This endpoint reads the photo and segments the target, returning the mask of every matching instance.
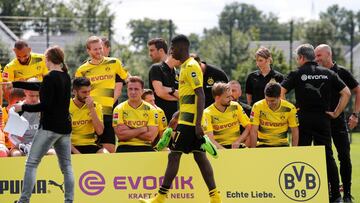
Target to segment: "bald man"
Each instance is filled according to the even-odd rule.
[[[347,125],[345,116],[343,111],[337,118],[331,120],[331,132],[332,138],[337,150],[338,154],[338,158],[340,162],[340,172],[341,178],[343,185],[344,196],[343,197],[344,202],[352,202],[351,189],[351,181],[352,167],[350,155],[350,143],[349,139],[348,128],[352,129],[357,126],[360,109],[360,87],[358,83],[351,73],[343,67],[336,64],[333,60],[332,55],[332,51],[330,46],[325,44],[321,44],[315,48],[315,59],[318,64],[333,71],[343,80],[346,85],[355,95],[355,103],[353,111],[348,121],[348,126]],[[331,99],[331,110],[335,109],[340,97],[339,94],[334,92]]]

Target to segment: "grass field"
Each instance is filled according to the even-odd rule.
[[[360,133],[353,133],[352,136],[351,152],[352,168],[352,195],[354,196],[355,200],[355,202],[360,202]],[[334,157],[336,159],[338,167],[339,167],[339,163],[337,159],[337,155],[335,147],[333,145]]]

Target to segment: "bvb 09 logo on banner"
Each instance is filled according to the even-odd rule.
[[[316,196],[319,191],[321,184],[320,177],[318,173],[314,167],[307,163],[303,162],[293,162],[286,165],[281,171],[279,177],[279,185],[283,193],[290,199],[294,201],[301,202],[305,202],[310,200]]]

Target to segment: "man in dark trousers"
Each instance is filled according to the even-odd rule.
[[[296,70],[292,71],[282,83],[282,98],[285,94],[295,88],[296,106],[299,109],[298,114],[300,126],[299,127],[299,146],[310,146],[314,141],[314,145],[324,145],[326,153],[327,174],[330,185],[330,202],[341,202],[341,195],[339,191],[339,181],[338,170],[333,155],[331,139],[331,122],[330,118],[337,118],[344,109],[350,97],[350,90],[338,76],[333,72],[325,68],[318,66],[315,61],[315,55],[313,46],[309,44],[303,44],[296,48],[297,59],[296,59],[299,66]],[[336,108],[332,112],[331,105],[331,95],[333,91],[339,92],[340,98]]]
[[[340,162],[340,173],[343,186],[344,195],[343,198],[344,202],[352,202],[351,189],[352,166],[351,162],[350,153],[350,145],[348,129],[346,119],[343,111],[337,118],[331,120],[331,134],[336,148],[338,153],[338,158]],[[346,85],[355,95],[355,104],[353,112],[349,119],[349,128],[352,129],[357,126],[360,109],[360,88],[359,84],[350,72],[343,67],[335,63],[332,58],[332,51],[330,46],[325,44],[321,44],[315,48],[315,52],[316,62],[320,65],[333,71],[343,80]],[[335,92],[332,97],[331,102],[331,110],[335,109],[339,101],[340,95]]]
[[[180,65],[180,62],[172,58],[172,56],[167,56],[168,51],[168,47],[166,41],[160,38],[154,38],[149,41],[148,44],[149,55],[154,63],[150,68],[149,75],[149,88],[154,91],[155,95],[155,102],[157,106],[164,110],[167,120],[170,121],[173,115],[178,109],[178,84],[177,75],[176,71],[175,66]]]
[[[223,70],[212,65],[208,64],[204,61],[201,61],[200,57],[196,54],[193,53],[189,55],[192,57],[198,62],[203,73],[203,83],[204,81],[203,87],[205,95],[205,108],[206,108],[215,102],[215,101],[212,95],[212,87],[214,83],[218,82],[222,82],[226,83],[229,81],[227,76]]]

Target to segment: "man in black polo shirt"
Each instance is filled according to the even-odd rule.
[[[166,41],[160,38],[156,38],[149,40],[148,45],[149,55],[154,63],[150,68],[149,75],[149,88],[153,90],[155,94],[155,102],[157,106],[164,110],[167,120],[170,121],[174,113],[177,111],[178,107],[177,103],[178,99],[178,86],[177,71],[175,70],[175,66],[180,65],[180,62],[172,58],[172,56],[167,56],[168,47]]]
[[[310,146],[314,141],[314,145],[325,145],[326,155],[327,173],[330,186],[330,202],[341,202],[341,195],[339,191],[339,181],[338,170],[333,156],[331,138],[331,130],[330,117],[335,118],[339,116],[344,109],[350,97],[350,91],[337,75],[333,72],[325,68],[318,66],[314,59],[315,59],[314,48],[309,44],[303,44],[296,49],[297,59],[299,66],[297,70],[290,72],[286,79],[282,83],[282,97],[287,92],[295,89],[296,106],[299,108],[298,114],[300,126],[299,127],[299,146]],[[336,108],[332,112],[331,105],[331,95],[334,90],[341,95]]]
[[[208,64],[204,61],[201,61],[200,57],[196,54],[193,53],[189,55],[194,58],[199,64],[203,73],[203,87],[205,95],[205,108],[206,108],[211,105],[215,101],[213,96],[211,92],[213,84],[217,82],[222,82],[226,83],[228,82],[228,78],[224,71],[212,65]]]
[[[272,57],[270,52],[266,47],[261,47],[256,51],[255,56],[256,60],[256,64],[259,69],[249,74],[246,80],[246,85],[245,89],[247,100],[247,104],[252,106],[255,103],[265,98],[264,91],[266,85],[271,79],[279,83],[283,82],[283,75],[279,72],[274,70],[271,65],[272,61]]]
[[[341,178],[343,185],[344,196],[343,198],[344,202],[352,202],[351,189],[351,181],[352,167],[350,155],[350,144],[348,130],[345,116],[343,111],[337,118],[331,120],[331,134],[338,153],[338,158],[340,162],[340,172]],[[338,75],[352,92],[355,93],[355,104],[353,112],[349,119],[349,124],[350,130],[357,126],[358,121],[358,117],[360,110],[360,88],[359,84],[349,71],[348,71],[343,67],[336,64],[332,59],[332,52],[331,47],[325,44],[321,44],[315,48],[316,62],[320,65],[333,71],[338,74]],[[331,104],[331,110],[334,110],[339,101],[340,95],[335,92],[332,97]]]

